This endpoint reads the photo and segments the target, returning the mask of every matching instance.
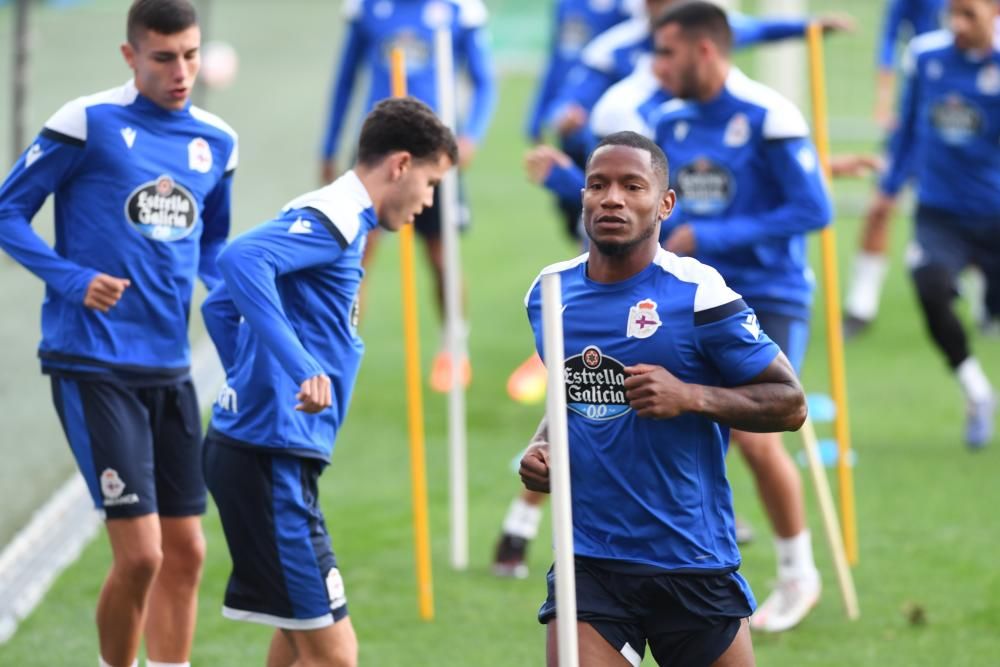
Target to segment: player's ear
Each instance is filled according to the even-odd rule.
[[[135,59],[136,55],[133,46],[127,41],[120,45],[120,51],[125,61],[130,69],[135,69]]]
[[[662,221],[667,219],[673,212],[676,202],[676,192],[669,188],[662,192],[659,209],[660,215],[659,219]]]
[[[409,170],[413,163],[412,155],[407,151],[399,151],[391,155],[388,159],[390,170],[390,176],[392,181],[397,181]]]

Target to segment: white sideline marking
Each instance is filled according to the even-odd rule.
[[[99,532],[100,514],[93,509],[92,502],[84,481],[78,472],[56,490],[52,497],[36,511],[27,525],[18,532],[0,554],[0,644],[7,642],[14,634],[20,621],[24,620],[41,601],[60,573],[77,559],[84,548]],[[192,350],[192,374],[202,411],[206,410],[213,402],[224,375],[211,342],[205,337]]]

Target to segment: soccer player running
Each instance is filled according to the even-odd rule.
[[[230,618],[275,626],[267,664],[271,667],[298,665],[348,667],[357,663],[357,642],[348,614],[344,585],[318,501],[318,476],[329,463],[336,438],[347,411],[364,346],[357,333],[357,293],[364,273],[361,264],[366,238],[377,226],[394,232],[432,204],[434,188],[459,156],[455,138],[426,105],[410,97],[379,102],[363,122],[355,167],[325,187],[294,199],[272,220],[233,240],[218,261],[224,280],[202,305],[205,321],[227,373],[226,384],[219,394],[205,443],[205,475],[221,519],[233,565],[226,592],[223,614]]]
[[[397,46],[405,52],[407,93],[435,108],[439,107],[438,74],[435,56],[435,31],[444,28],[451,31],[456,72],[464,71],[471,85],[471,95],[458,138],[460,168],[469,167],[485,134],[496,103],[496,85],[486,25],[488,14],[482,0],[349,0],[345,5],[347,35],[331,95],[330,110],[322,150],[321,174],[325,184],[336,175],[335,160],[359,70],[367,70],[369,87],[365,109],[370,110],[379,101],[390,96],[390,54]],[[436,197],[435,203],[420,214],[414,224],[414,230],[423,241],[435,281],[435,292],[439,314],[444,315],[444,262],[441,213],[442,207]],[[460,365],[459,375],[466,386],[471,379],[471,367],[467,358],[454,360],[443,346],[433,361],[430,377],[431,389],[446,393],[451,387],[453,362]],[[468,208],[463,201],[459,207],[459,227],[466,228],[470,220]],[[379,235],[369,235],[366,259],[372,256]]]
[[[658,20],[654,36],[655,49],[654,72],[675,99],[663,105],[655,139],[674,163],[672,183],[678,194],[678,212],[666,226],[664,248],[677,254],[693,256],[718,270],[755,310],[761,325],[799,371],[807,344],[813,280],[806,253],[806,233],[826,226],[831,218],[831,206],[805,120],[797,108],[774,91],[750,79],[730,63],[731,32],[723,11],[710,2],[690,2],[676,7]],[[778,433],[752,433],[736,428],[732,435],[752,472],[776,538],[778,569],[777,587],[751,619],[753,629],[776,632],[789,629],[801,621],[818,600],[821,587],[806,523],[801,478]]]
[[[906,57],[898,127],[890,142],[888,166],[867,216],[885,225],[892,214],[896,195],[911,174],[916,182],[915,235],[907,257],[925,321],[933,340],[955,374],[966,400],[965,442],[972,448],[984,447],[992,439],[996,408],[996,396],[978,360],[971,353],[967,334],[953,307],[958,274],[972,263],[980,267],[987,282],[987,312],[1000,313],[1000,150],[1000,49],[997,45],[996,26],[1000,5],[994,0],[950,0],[948,7],[949,30],[929,33],[911,41]]]
[[[729,427],[765,432],[799,428],[806,415],[804,395],[788,359],[758,326],[754,312],[714,269],[691,258],[680,257],[658,246],[659,221],[670,217],[675,201],[664,153],[653,141],[629,131],[606,136],[588,160],[583,198],[585,230],[592,242],[590,253],[546,268],[540,274],[560,274],[562,288],[573,527],[581,666],[640,665],[647,642],[657,664],[694,666],[754,664],[748,621],[754,605],[749,587],[739,574],[740,556],[735,542],[731,491],[724,471]],[[544,419],[521,462],[521,477],[528,489],[549,492],[548,446]],[[539,611],[539,620],[548,626],[547,664],[557,665],[554,578],[550,570],[547,599]],[[525,301],[539,352],[543,354],[540,285],[537,278]]]
[[[144,628],[148,666],[187,665],[196,618],[196,598],[205,548],[200,523],[206,500],[201,463],[201,418],[189,372],[188,318],[195,276],[211,288],[220,281],[215,261],[229,231],[231,174],[237,161],[236,135],[222,120],[190,104],[189,98],[199,67],[200,34],[195,10],[188,0],[137,0],[130,6],[122,55],[135,76],[126,85],[71,101],[54,114],[0,187],[0,247],[46,283],[39,354],[43,372],[51,377],[53,400],[75,458],[97,508],[104,511],[113,560],[98,601],[96,617],[102,666],[134,666]],[[55,192],[55,248],[49,247],[29,226],[48,194]]]
[[[911,38],[940,28],[947,0],[891,0],[886,6],[878,49],[878,75],[876,91],[875,121],[887,132],[892,130],[895,120],[892,112],[896,86],[895,76],[897,43],[905,34],[904,45]],[[866,331],[877,317],[882,288],[888,268],[887,254],[891,219],[868,216],[865,220],[853,262],[850,283],[844,305],[844,333],[846,338],[852,338]]]

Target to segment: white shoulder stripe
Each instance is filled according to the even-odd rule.
[[[668,251],[660,249],[653,261],[664,270],[683,282],[692,283],[697,285],[694,304],[694,312],[702,312],[731,302],[741,298],[739,294],[727,286],[724,280],[717,270],[690,257],[680,257]]]
[[[615,52],[622,47],[640,42],[649,34],[649,21],[644,17],[638,17],[615,25],[594,38],[592,42],[586,46],[581,56],[581,61],[587,66],[602,71],[607,71],[613,68]]]
[[[801,138],[809,136],[809,128],[802,113],[793,103],[776,91],[748,77],[735,67],[732,67],[726,82],[726,88],[733,96],[764,109],[766,113],[763,129],[763,138],[771,140],[778,139]]]
[[[488,11],[483,0],[454,0],[458,6],[458,19],[459,25],[463,28],[479,28],[486,25],[488,18]]]
[[[590,129],[596,137],[601,138],[618,131],[633,131],[647,137],[651,137],[652,131],[639,111],[640,107],[660,91],[660,86],[652,71],[652,57],[644,54],[638,59],[635,71],[626,78],[610,87],[600,98],[591,112]]]
[[[87,116],[86,112],[88,107],[106,104],[122,106],[126,106],[134,102],[138,94],[133,81],[129,80],[125,85],[77,98],[65,104],[45,122],[44,127],[59,133],[86,142],[87,134]]]
[[[589,253],[585,253],[572,259],[549,265],[543,268],[531,284],[524,298],[524,306],[528,307],[530,296],[535,287],[543,276],[548,274],[559,273],[578,266],[589,258]]]
[[[324,187],[297,197],[283,207],[283,211],[301,208],[314,208],[327,217],[343,236],[349,246],[358,236],[361,227],[360,216],[368,208],[372,206],[370,196],[352,169],[332,183]]]
[[[220,117],[199,107],[192,105],[189,109],[192,117],[200,121],[223,131],[229,135],[233,140],[233,146],[224,171],[229,172],[236,168],[238,163],[238,135],[234,129]]]

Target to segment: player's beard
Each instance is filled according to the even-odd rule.
[[[656,231],[659,220],[654,218],[640,233],[637,237],[624,242],[612,241],[599,241],[594,238],[589,227],[586,231],[591,241],[601,254],[607,257],[621,257],[628,254],[637,247],[648,240]]]

